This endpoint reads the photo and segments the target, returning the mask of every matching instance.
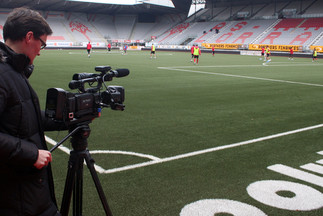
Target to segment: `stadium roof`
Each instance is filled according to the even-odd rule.
[[[0,0],[0,8],[13,8],[25,6],[35,10],[44,11],[56,11],[79,12],[84,13],[107,14],[133,14],[144,13],[155,14],[184,13],[188,13],[191,4],[191,0],[172,0],[173,4],[176,7],[173,8],[165,6],[161,6],[154,4],[148,4],[146,0],[138,1],[141,4],[129,5],[112,4],[94,3],[84,2],[64,0]]]
[[[259,4],[266,4],[273,3],[288,2],[292,2],[293,0],[206,0],[207,4],[213,4],[213,6],[218,6],[216,7],[223,6],[228,6],[232,5],[233,6],[238,5],[242,5]],[[299,2],[302,1],[311,1],[313,2],[314,0],[299,0]],[[317,1],[322,1],[320,0],[315,0]],[[198,1],[200,0],[195,0]],[[294,0],[295,1],[297,0]]]
[[[174,7],[174,6],[171,0],[120,0],[122,1],[118,0],[65,0],[68,1],[74,1],[94,3],[112,4],[119,5],[135,5],[147,3],[148,4],[153,4],[157,5],[170,7]]]

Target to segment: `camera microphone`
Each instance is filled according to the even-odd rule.
[[[121,77],[125,77],[125,76],[129,75],[129,70],[127,69],[115,69],[117,70],[112,70],[106,74],[104,76],[104,81],[110,81],[113,77],[117,77],[117,78]]]
[[[70,80],[69,87],[71,89],[76,89],[82,87],[82,82],[78,80],[72,80],[71,82]]]
[[[116,75],[116,77],[123,77],[129,75],[129,73],[130,73],[128,69],[115,69],[117,70],[113,71]]]

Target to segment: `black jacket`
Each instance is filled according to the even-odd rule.
[[[47,121],[41,112],[37,95],[29,84],[28,78],[31,74],[32,70],[29,65],[30,61],[28,57],[22,54],[18,54],[2,43],[0,43],[0,216],[51,216],[58,215],[54,190],[54,185],[50,165],[40,170],[36,169],[33,165],[36,161],[38,157],[38,149],[47,149],[44,137],[44,131],[48,125],[43,124]]]

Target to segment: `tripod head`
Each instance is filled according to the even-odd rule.
[[[87,139],[89,136],[91,131],[89,125],[87,125],[91,122],[89,122],[78,125],[76,125],[74,126],[69,128],[69,134],[66,136],[53,147],[49,150],[51,153],[56,149],[64,142],[70,137],[72,137],[71,139],[71,143],[74,150],[79,151],[86,150],[87,146],[88,146]]]
[[[90,135],[91,130],[88,124],[84,124],[75,128],[71,128],[69,132],[73,132],[76,128],[77,130],[77,131],[71,135],[71,140],[72,148],[77,151],[82,151],[87,149],[88,145],[87,139]]]

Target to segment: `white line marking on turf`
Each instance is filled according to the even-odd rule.
[[[94,150],[89,152],[92,154],[118,154],[135,156],[145,158],[147,158],[154,161],[159,161],[160,159],[160,158],[150,155],[139,153],[123,151],[104,150]],[[52,145],[56,145],[57,143],[56,141],[47,136],[45,136],[45,140],[50,144]],[[100,166],[96,164],[94,164],[94,166],[97,172],[102,173],[104,173],[106,170]],[[68,154],[70,154],[70,149],[62,145],[61,144],[58,148],[64,152]],[[85,161],[84,164],[86,165]]]
[[[91,53],[91,54],[98,55],[108,55],[106,56],[113,55],[122,55],[123,52],[121,51],[116,51],[112,52],[112,50],[110,53],[102,51],[94,51],[92,52]],[[145,56],[149,57],[149,54],[145,53],[130,53],[134,51],[129,51],[131,52],[127,52],[126,56],[128,55]],[[86,55],[87,57],[87,53],[86,50],[83,52],[68,52],[69,55]],[[170,53],[168,54],[164,53],[159,53],[158,56],[171,56],[174,54]]]
[[[199,66],[193,65],[195,66],[189,65],[191,66],[183,66],[165,67],[159,67],[157,68],[164,69],[168,69],[168,68],[172,69],[191,68],[229,68],[252,67],[265,67],[261,64],[258,64],[254,65],[217,65],[203,66],[197,65]],[[269,66],[280,67],[290,67],[295,66],[293,67],[304,66],[322,66],[323,64],[319,63],[299,63],[291,64],[287,62],[271,62],[267,64]],[[279,65],[280,64],[282,65]]]
[[[160,158],[150,155],[139,153],[125,151],[121,151],[105,150],[93,150],[89,152],[92,154],[120,154],[134,156],[145,158],[146,158],[157,161],[161,159]]]
[[[105,173],[115,173],[117,172],[129,170],[142,167],[151,166],[149,165],[159,164],[167,162],[186,158],[203,154],[218,151],[227,149],[237,147],[254,143],[268,140],[280,137],[298,133],[323,127],[323,124],[318,124],[320,125],[316,125],[304,128],[294,130],[263,137],[258,138],[250,140],[226,145],[197,151],[179,155],[165,158],[161,159],[157,161],[150,161],[142,163],[130,165],[118,168],[110,169],[103,172]]]
[[[45,136],[45,138],[46,142],[47,142],[52,145],[56,145],[57,143],[56,141],[47,136]],[[61,144],[58,148],[64,152],[68,154],[70,153],[70,149],[62,145]]]
[[[225,76],[230,77],[240,78],[249,79],[261,80],[266,81],[277,82],[293,84],[304,85],[310,86],[323,87],[323,84],[317,84],[300,82],[284,80],[279,80],[267,78],[255,77],[239,75],[229,74],[220,73],[208,72],[193,70],[179,69],[182,68],[186,68],[186,66],[182,66],[184,67],[158,67],[158,69],[169,70],[180,71],[184,72],[197,73],[213,75]],[[207,67],[261,67],[263,66],[255,65],[231,65],[233,66],[226,65],[220,66],[222,65],[218,66],[204,66]],[[191,66],[187,68],[192,68]]]
[[[148,166],[156,164],[159,164],[176,160],[195,156],[207,153],[223,150],[250,144],[268,140],[280,137],[298,133],[307,131],[323,127],[323,124],[319,124],[313,126],[307,127],[286,132],[276,134],[258,138],[231,144],[220,146],[202,150],[192,152],[165,158],[160,158],[153,156],[145,154],[125,152],[121,151],[105,151],[107,152],[124,154],[133,155],[137,156],[151,159],[152,161],[129,165],[123,167],[115,168],[110,169],[106,170],[99,166],[95,164],[96,171],[100,173],[104,173],[106,174],[119,172],[134,169]],[[47,142],[53,145],[57,144],[55,141],[46,136],[45,137]],[[62,145],[58,148],[69,154],[70,150]],[[90,151],[93,153],[97,153],[100,151]]]

